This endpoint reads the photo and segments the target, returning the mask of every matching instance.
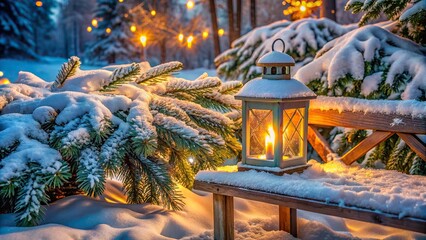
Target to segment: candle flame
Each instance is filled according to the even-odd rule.
[[[272,126],[269,126],[268,128],[268,132],[266,136],[266,141],[272,143],[273,145],[275,138],[275,134]]]

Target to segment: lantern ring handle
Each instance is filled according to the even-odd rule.
[[[276,43],[276,42],[281,41],[283,46],[282,52],[284,53],[285,51],[285,43],[283,39],[279,38],[275,39],[272,45],[272,51],[276,51],[274,49],[276,48],[274,47]]]

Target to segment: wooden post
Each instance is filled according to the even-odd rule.
[[[234,240],[234,211],[233,198],[232,196],[228,196],[216,194],[213,194],[213,199],[214,221],[214,240]]]
[[[297,237],[297,209],[291,208],[286,207],[279,205],[279,230],[281,230],[289,233],[295,237]]]

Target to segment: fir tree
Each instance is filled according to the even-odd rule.
[[[130,60],[134,58],[137,51],[131,40],[133,36],[130,30],[130,23],[132,19],[132,15],[130,14],[126,3],[121,3],[115,0],[98,0],[95,12],[95,18],[98,19],[98,26],[93,31],[96,37],[96,41],[88,50],[88,55],[91,61],[105,61],[109,63],[114,63],[118,60]]]
[[[21,56],[31,57],[33,58],[36,56],[33,50],[34,49],[33,26],[31,23],[31,18],[32,14],[31,9],[31,5],[35,3],[31,1],[25,1],[5,0],[0,2],[0,57]]]
[[[17,83],[2,86],[0,90],[4,98],[0,98],[0,139],[0,201],[5,209],[18,213],[17,223],[24,225],[35,225],[42,219],[42,205],[49,202],[49,195],[58,198],[54,193],[69,194],[70,188],[91,196],[100,196],[103,192],[106,177],[114,176],[122,181],[129,203],[148,203],[159,204],[172,209],[180,209],[183,204],[181,195],[177,189],[177,183],[190,187],[196,172],[201,169],[210,169],[219,166],[225,159],[237,156],[241,149],[236,133],[240,123],[240,105],[232,96],[242,85],[238,82],[223,83],[217,78],[204,75],[193,81],[173,77],[172,73],[183,67],[180,62],[172,62],[142,71],[139,64],[119,66],[113,71],[101,70],[79,71],[78,57],[72,57],[62,67],[54,84],[48,84],[28,73],[21,73]],[[27,197],[36,192],[36,197]],[[187,160],[194,159],[192,163]]]
[[[426,0],[397,0],[399,1],[389,0],[382,1],[376,0],[371,0],[367,1],[363,0],[352,0],[347,3],[345,10],[351,10],[355,13],[363,12],[364,13],[359,23],[361,26],[366,24],[366,23],[379,17],[383,13],[391,19],[399,21],[403,28],[401,33],[419,43],[426,44],[426,31],[425,27],[426,21]]]

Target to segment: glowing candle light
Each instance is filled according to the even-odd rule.
[[[136,32],[136,26],[132,25],[130,28],[131,33],[132,32]]]
[[[273,159],[274,157],[274,148],[275,134],[272,126],[269,126],[268,128],[268,132],[265,139],[265,145],[266,159]]]
[[[308,9],[305,8],[307,7],[303,5],[301,6],[300,7],[300,11],[304,12]]]
[[[152,16],[155,16],[156,15],[156,11],[154,10],[153,10],[150,12]]]

